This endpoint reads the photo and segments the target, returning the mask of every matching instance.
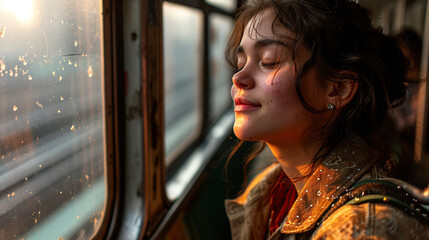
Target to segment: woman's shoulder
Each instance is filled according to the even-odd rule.
[[[401,209],[386,203],[379,203],[367,202],[367,203],[356,205],[345,205],[338,209],[327,218],[315,231],[312,239],[328,239],[333,236],[339,239],[429,239],[429,224],[423,221]]]

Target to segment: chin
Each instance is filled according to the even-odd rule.
[[[241,140],[246,141],[257,141],[258,139],[247,131],[244,130],[244,129],[237,127],[234,126],[233,131],[236,137]]]

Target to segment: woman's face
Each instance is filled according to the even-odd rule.
[[[325,114],[314,114],[305,109],[297,95],[295,85],[295,66],[288,47],[286,43],[272,33],[272,25],[275,15],[271,10],[267,10],[256,18],[256,22],[247,24],[237,51],[237,65],[240,70],[232,77],[233,83],[231,92],[235,105],[235,115],[234,132],[239,139],[246,140],[262,140],[268,143],[274,143],[278,141],[282,143],[292,142],[297,143],[304,139],[305,131],[320,127],[321,119]],[[314,71],[310,70],[302,80],[302,90],[304,97],[311,106],[320,109],[325,109],[328,103],[324,93],[318,86]],[[297,55],[296,64],[302,64],[307,59],[309,54],[306,50],[301,50]],[[283,34],[289,33],[285,29]]]

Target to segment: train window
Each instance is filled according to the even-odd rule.
[[[224,51],[229,35],[231,31],[233,22],[230,17],[214,13],[209,15],[209,23],[210,29],[209,33],[210,57],[210,86],[209,84],[210,90],[209,117],[211,121],[219,117],[226,108],[231,105],[232,101],[229,92],[230,92],[232,71],[231,67],[225,62]]]
[[[213,5],[228,11],[232,11],[233,10],[236,8],[236,1],[226,0],[206,0],[206,2]]]
[[[41,0],[0,0],[0,207],[0,239],[89,239],[97,232],[104,215],[106,190],[105,173],[105,128],[103,83],[104,79],[102,17],[101,0],[63,0],[54,2]]]
[[[407,3],[407,6],[405,14],[405,23],[404,27],[409,28],[417,32],[421,37],[423,36],[424,28],[425,17],[426,5],[426,0],[418,0]]]
[[[203,16],[202,11],[169,2],[163,2],[163,24],[164,58],[164,97],[165,101],[164,105],[165,119],[165,151],[167,160],[166,165],[168,166],[176,152],[181,151],[197,138],[200,132],[202,121],[201,117],[200,96],[199,97],[203,63],[202,56],[203,45],[202,41],[203,37]]]

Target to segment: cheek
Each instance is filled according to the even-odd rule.
[[[233,84],[231,88],[231,97],[234,98],[237,93],[238,90],[237,89],[235,85]]]
[[[297,98],[295,90],[295,88],[292,84],[288,84],[291,82],[285,82],[289,80],[287,79],[283,80],[279,79],[274,79],[274,80],[269,83],[269,84],[265,85],[265,90],[267,93],[268,98],[269,96],[269,101],[271,102],[275,101],[277,103],[281,105],[288,105],[293,99]]]

